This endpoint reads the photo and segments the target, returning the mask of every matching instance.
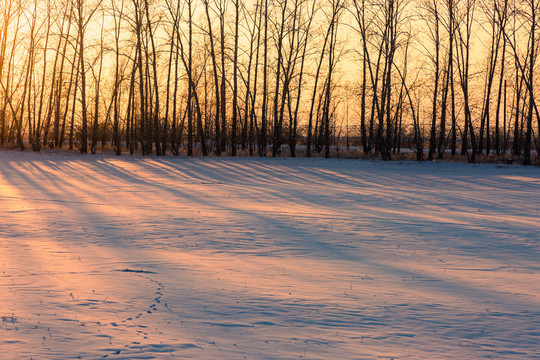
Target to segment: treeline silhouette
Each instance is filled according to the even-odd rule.
[[[480,156],[515,156],[528,165],[539,144],[540,120],[537,102],[540,0],[150,0],[3,0],[0,4],[0,145],[34,149],[69,147],[96,154],[100,147],[112,149],[118,156],[124,152],[161,155],[200,154],[266,156],[331,156],[340,149],[389,160],[405,148],[412,149],[417,160],[462,156],[473,162]]]

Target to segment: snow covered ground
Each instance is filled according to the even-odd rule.
[[[440,163],[384,162],[312,159],[142,158],[0,152],[0,359],[161,359],[184,358],[211,359],[481,359],[540,359],[540,169],[532,167]]]

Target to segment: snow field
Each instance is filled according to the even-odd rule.
[[[106,157],[0,152],[0,339],[1,359],[30,359],[163,359],[180,358],[213,359],[481,359],[540,359],[540,169],[514,166],[309,159],[185,158]]]

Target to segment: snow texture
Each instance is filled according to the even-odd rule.
[[[160,359],[183,358],[210,359],[482,359],[540,359],[540,168],[513,166],[313,159],[157,158],[90,156],[0,152],[0,359]]]

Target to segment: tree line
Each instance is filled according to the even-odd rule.
[[[535,90],[539,83],[537,58],[540,48],[540,0],[88,0],[5,0],[0,3],[0,145],[35,150],[67,147],[86,153],[109,147],[118,155],[124,152],[161,155],[178,154],[273,156],[330,156],[344,147],[388,160],[404,149],[412,149],[417,160],[464,156],[473,163],[480,156],[502,156],[510,153],[529,165],[539,148],[540,118]]]

